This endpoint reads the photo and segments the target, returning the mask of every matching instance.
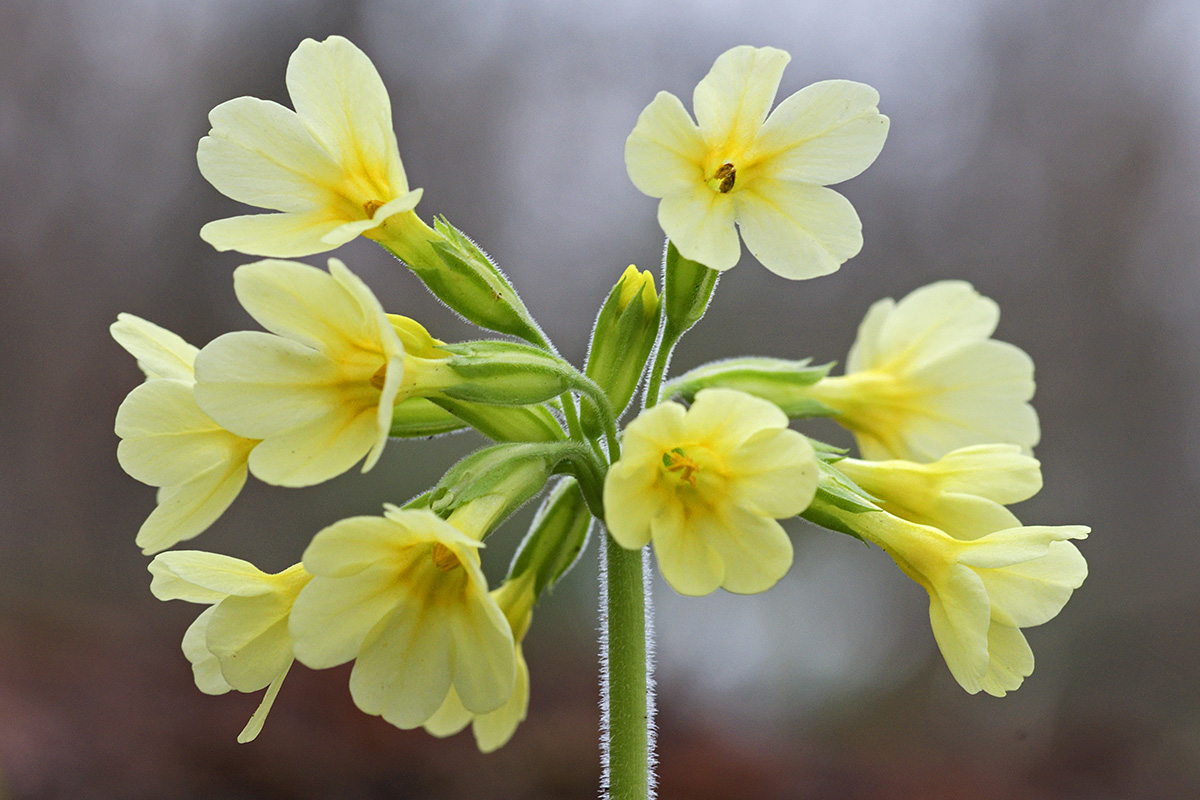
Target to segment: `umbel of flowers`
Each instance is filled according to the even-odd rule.
[[[148,556],[154,596],[205,605],[182,639],[201,692],[266,692],[239,741],[256,738],[294,662],[319,670],[353,661],[348,689],[358,707],[395,725],[447,737],[469,726],[485,753],[505,745],[526,715],[533,685],[522,647],[540,600],[568,573],[600,521],[604,615],[604,781],[610,797],[647,797],[653,785],[642,560],[650,548],[668,585],[683,595],[766,592],[790,570],[794,552],[784,521],[795,517],[878,546],[928,595],[933,638],[961,687],[1003,696],[1033,672],[1033,655],[1021,630],[1056,617],[1088,571],[1076,544],[1087,527],[1023,525],[1008,508],[1041,489],[1032,362],[1019,348],[992,339],[999,307],[962,281],[942,281],[870,307],[840,377],[806,359],[724,358],[672,377],[665,374],[675,344],[706,312],[719,274],[740,262],[740,239],[762,264],[785,279],[811,278],[835,271],[863,245],[859,217],[844,197],[828,187],[863,172],[881,152],[889,124],[871,87],[841,79],[812,84],[771,108],[789,56],[773,48],[738,47],[721,55],[694,91],[692,116],[675,96],[661,92],[642,112],[626,143],[626,167],[635,186],[658,201],[658,219],[667,236],[661,283],[631,265],[601,304],[583,369],[561,358],[510,282],[481,249],[443,218],[423,222],[399,156],[387,91],[369,59],[344,37],[303,41],[288,61],[287,86],[294,108],[243,96],[215,107],[197,153],[202,175],[230,198],[268,211],[209,222],[200,235],[215,247],[263,257],[234,271],[235,296],[264,331],[229,332],[198,349],[162,326],[122,313],[111,331],[146,375],[117,411],[118,459],[130,476],[158,488],[157,503],[135,539]],[[248,476],[279,486],[309,487],[352,469],[372,470],[386,447],[417,450],[423,437],[473,429],[487,444],[432,481],[429,491],[324,527],[292,566],[272,575],[234,556],[171,548],[204,532],[234,502]],[[325,253],[361,235],[381,244],[454,311],[486,332],[478,341],[444,342],[409,317],[394,313],[336,257],[321,266],[280,259]],[[517,508],[542,498],[503,581],[490,587],[481,568],[487,540]],[[831,417],[854,434],[859,458],[790,427],[811,417]],[[617,420],[636,399],[636,412],[622,431]]]

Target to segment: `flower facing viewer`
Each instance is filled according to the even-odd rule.
[[[337,522],[318,533],[304,553],[304,567],[315,576],[298,597],[290,624],[297,659],[311,668],[326,668],[355,660],[350,679],[350,692],[359,708],[405,730],[425,724],[443,704],[453,688],[466,710],[481,715],[501,707],[512,697],[517,668],[513,634],[503,612],[488,592],[478,556],[480,542],[427,510],[403,510],[392,507],[381,517],[355,517]]]
[[[311,577],[299,563],[277,574],[266,574],[243,560],[200,551],[176,551],[159,555],[150,565],[152,594],[163,601],[176,599],[211,605],[189,627],[183,638],[183,652],[192,664],[196,687],[208,694],[222,694],[232,690],[251,692],[267,689],[263,701],[237,740],[244,743],[253,740],[258,734],[294,659],[287,620],[298,594]]]
[[[420,367],[438,356],[435,340],[410,319],[388,317],[369,288],[336,259],[329,259],[329,272],[295,262],[268,260],[239,267],[234,274],[237,297],[250,314],[272,333],[244,331],[221,335],[198,354],[196,398],[201,408],[225,427],[247,437],[263,440],[250,455],[249,469],[264,482],[286,486],[307,486],[337,476],[365,456],[364,472],[376,463],[388,438],[394,405],[422,375]]]
[[[207,223],[200,236],[219,250],[234,250],[259,256],[294,257],[329,251],[377,227],[395,215],[411,211],[420,199],[421,190],[409,190],[393,129],[390,102],[381,78],[366,55],[344,37],[332,36],[322,42],[304,39],[289,60],[285,81],[296,111],[258,98],[240,97],[221,104],[210,112],[211,132],[199,142],[197,158],[201,173],[214,187],[234,200],[280,212],[234,217]]]
[[[1028,451],[1039,441],[1038,418],[1029,401],[1034,394],[1033,362],[1025,352],[1013,345],[991,339],[999,319],[999,306],[962,281],[939,281],[916,290],[898,302],[887,298],[872,305],[859,327],[857,338],[849,353],[844,376],[824,378],[806,390],[810,396],[840,412],[835,420],[853,432],[864,458],[933,461],[958,448],[977,444],[1009,443]]]
[[[777,519],[797,515],[809,505],[817,487],[818,467],[813,449],[804,436],[789,429],[787,417],[773,404],[735,390],[713,389],[700,391],[690,409],[669,401],[642,412],[626,429],[621,459],[609,470],[604,489],[605,515],[611,536],[625,548],[637,549],[652,541],[661,572],[674,589],[685,595],[705,595],[720,587],[736,593],[757,593],[772,587],[789,569],[793,555],[791,543]]]
[[[133,390],[119,407],[114,430],[121,439],[117,452],[121,467],[135,479],[159,488],[157,505],[138,531],[136,542],[146,554],[153,554],[200,534],[224,513],[245,485],[248,457],[258,442],[226,431],[199,408],[194,397],[193,363],[198,350],[175,334],[134,315],[122,313],[110,329],[115,340],[136,358],[148,380]]]
[[[658,222],[682,255],[718,271],[733,267],[741,257],[736,223],[749,250],[771,271],[788,279],[803,279],[831,273],[862,248],[861,222],[846,198],[825,187],[855,177],[874,161],[883,146],[890,120],[877,110],[878,93],[868,85],[842,80],[816,82],[787,98],[768,116],[789,54],[778,49],[740,46],[723,53],[694,91],[695,123],[676,96],[662,91],[642,112],[626,143],[625,158],[629,177],[641,192],[659,199]]]

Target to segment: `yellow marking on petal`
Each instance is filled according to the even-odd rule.
[[[461,566],[461,564],[456,554],[442,543],[437,543],[433,546],[431,556],[434,564],[441,572],[449,572]]]

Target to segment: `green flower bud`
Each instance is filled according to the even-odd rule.
[[[673,344],[705,314],[720,273],[700,263],[687,259],[680,255],[674,244],[668,241],[664,265],[664,283],[663,304],[666,321],[664,341]]]
[[[660,305],[651,272],[640,272],[631,264],[614,287],[599,313],[593,335],[585,374],[603,389],[617,415],[627,406],[638,386],[644,367],[656,340],[660,317]],[[590,435],[598,435],[602,424],[592,408],[585,407],[582,418],[585,429]]]
[[[690,402],[697,392],[705,388],[716,387],[736,389],[772,402],[792,418],[836,415],[837,411],[809,396],[807,388],[826,377],[833,364],[810,366],[811,359],[795,361],[762,357],[751,357],[712,362],[690,371],[663,386],[662,397],[678,396]]]
[[[449,344],[442,348],[450,355],[442,363],[445,374],[437,376],[437,389],[440,394],[453,399],[496,405],[528,405],[540,403],[574,389],[596,394],[598,389],[567,362],[541,349],[518,343],[490,340]]]

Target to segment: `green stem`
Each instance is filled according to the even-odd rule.
[[[625,550],[609,534],[605,537],[606,609],[605,653],[606,740],[606,773],[609,800],[647,800],[650,795],[650,726],[652,710],[649,697],[646,628],[646,587],[643,577],[643,554],[641,550]]]
[[[675,345],[681,337],[682,332],[672,334],[664,329],[664,334],[656,351],[654,364],[644,394],[645,407],[649,408],[657,404],[666,369]]]

